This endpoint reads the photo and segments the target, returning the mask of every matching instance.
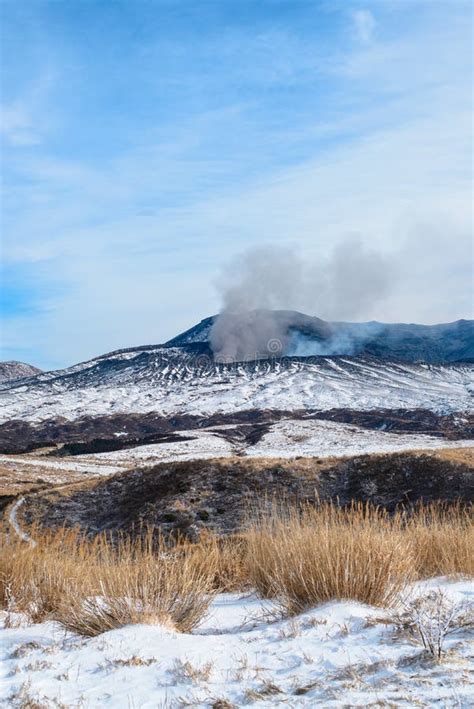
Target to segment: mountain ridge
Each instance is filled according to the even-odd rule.
[[[377,321],[360,322],[328,321],[296,311],[282,310],[257,310],[249,312],[260,315],[258,324],[267,315],[278,325],[281,320],[282,347],[281,356],[304,356],[363,355],[406,361],[436,363],[463,361],[474,361],[474,320],[460,319],[452,322],[429,325],[413,323],[385,323]],[[167,341],[164,346],[186,346],[192,344],[210,344],[212,327],[217,323],[220,315],[203,318],[199,323]],[[231,329],[236,321],[242,330],[239,320],[249,314],[230,313],[224,316],[231,319]],[[236,328],[237,336],[240,329]]]
[[[42,370],[30,364],[14,360],[9,360],[0,362],[0,383],[14,381],[33,376],[42,372]]]
[[[183,348],[187,351],[212,356],[212,350],[209,340],[208,335],[213,324],[219,318],[218,314],[207,317],[170,339],[161,343],[124,347],[113,350],[56,370],[43,370],[26,363],[15,361],[6,361],[0,362],[0,386],[10,380],[27,377],[34,377],[38,375],[59,373],[97,361],[121,355],[132,354],[176,347]],[[428,325],[413,323],[385,323],[378,321],[371,321],[356,323],[340,321],[330,323],[314,317],[318,322],[333,325],[343,326],[355,330],[372,326],[377,328],[380,339],[389,330],[404,328],[414,328],[420,332],[435,332],[441,329],[450,332],[459,329],[465,329],[466,351],[461,351],[457,357],[447,359],[446,362],[474,362],[474,320],[460,319],[451,322]],[[25,368],[25,373],[16,377],[2,378],[1,373],[3,368],[10,365],[17,365]],[[366,352],[370,356],[383,356],[387,359],[406,361],[428,361],[424,359],[413,360],[388,354],[383,355],[379,352]],[[292,354],[283,353],[282,357],[329,356],[323,354],[315,355],[298,353]],[[293,313],[312,320],[314,316],[308,316],[297,311],[275,311],[273,312]],[[343,355],[352,353],[334,353]]]
[[[290,354],[232,362],[215,360],[208,337],[215,318],[207,318],[164,344],[124,348],[66,368],[0,383],[1,424],[11,421],[70,421],[85,417],[91,417],[156,413],[164,417],[191,415],[204,419],[215,414],[230,415],[248,410],[313,411],[342,410],[346,411],[425,410],[441,415],[468,414],[473,411],[474,368],[471,362],[448,358],[470,354],[474,344],[471,334],[474,322],[464,321],[432,326],[397,325],[373,328],[361,354],[311,355],[312,346],[318,352],[334,331],[334,325],[300,314],[283,311],[284,322],[293,319],[293,331],[288,339]],[[419,327],[432,334],[426,349],[420,349]],[[431,361],[418,357],[419,352],[431,355]],[[347,331],[360,325],[344,324]]]
[[[311,409],[325,410],[337,407],[365,410],[383,408],[423,408],[441,413],[471,410],[474,387],[473,366],[468,363],[426,364],[402,362],[366,357],[288,357],[229,364],[217,363],[200,346],[197,351],[192,347],[158,347],[153,350],[129,352],[89,361],[61,371],[46,373],[0,386],[2,409],[1,420],[43,420],[57,416],[72,419],[85,415],[101,415],[124,412],[160,411],[163,415],[172,416],[183,411],[200,415],[249,409],[281,408],[286,410]]]

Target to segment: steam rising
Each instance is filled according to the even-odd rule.
[[[329,257],[317,264],[306,264],[293,250],[276,247],[261,247],[245,253],[229,266],[222,280],[223,307],[211,330],[210,341],[215,357],[223,361],[240,361],[287,354],[351,354],[356,346],[349,327],[336,324],[331,328],[320,318],[307,318],[296,311],[310,312],[329,320],[353,320],[365,317],[388,295],[394,274],[387,259],[377,252],[367,249],[358,239],[351,239],[335,247]],[[375,324],[368,323],[368,333],[373,334]]]

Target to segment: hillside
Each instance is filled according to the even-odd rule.
[[[29,364],[17,361],[5,361],[0,363],[0,383],[8,382],[37,375],[41,372],[41,370]]]
[[[381,439],[387,438],[387,450],[395,449],[387,433],[425,434],[450,440],[472,439],[474,364],[468,360],[474,340],[470,321],[436,326],[330,323],[289,311],[272,312],[278,322],[292,323],[287,343],[300,353],[229,363],[215,360],[209,341],[214,320],[210,317],[165,345],[149,345],[112,352],[61,370],[0,383],[0,453],[22,453],[39,447],[66,446],[64,453],[98,453],[141,445],[164,444],[196,438],[192,431],[226,426],[234,428],[232,447],[239,452],[250,451],[275,423],[286,421],[287,450],[296,450],[291,443],[291,426],[297,434],[303,419],[329,421],[378,432],[374,450],[380,450]],[[330,348],[336,341],[348,343],[349,332],[352,350],[363,344],[364,354],[305,355],[313,346]],[[347,447],[347,428],[340,431],[345,442],[338,452],[353,452],[353,446]],[[427,361],[406,361],[424,353]],[[312,434],[305,428],[304,437]],[[282,440],[276,448],[282,450]]]
[[[164,533],[182,534],[194,540],[204,528],[221,534],[238,531],[244,523],[250,508],[272,499],[306,501],[313,504],[323,500],[332,500],[344,505],[354,500],[368,502],[391,509],[399,503],[414,504],[422,500],[426,503],[433,500],[474,502],[474,472],[471,449],[463,459],[444,453],[410,452],[385,455],[364,455],[351,458],[299,458],[295,460],[235,458],[163,463],[153,467],[133,469],[105,478],[76,483],[34,495],[27,494],[21,508],[21,515],[28,523],[37,522],[46,526],[78,525],[92,534],[103,530],[138,530],[142,524],[154,524]]]
[[[183,412],[195,415],[206,415],[256,409],[277,409],[284,410],[345,408],[363,410],[383,408],[422,408],[446,414],[456,411],[469,411],[471,407],[474,367],[468,363],[441,365],[416,364],[363,357],[284,358],[227,365],[214,363],[208,354],[197,352],[188,346],[180,348],[159,347],[144,351],[140,349],[101,357],[65,370],[41,374],[30,380],[0,386],[1,420],[18,419],[38,421],[60,416],[70,420],[83,416],[156,411],[168,416]]]

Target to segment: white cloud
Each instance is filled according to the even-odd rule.
[[[7,143],[13,147],[26,147],[39,145],[42,141],[44,133],[47,133],[51,119],[51,111],[46,108],[50,91],[54,83],[56,73],[49,67],[43,70],[34,81],[29,84],[15,99],[8,101],[4,100],[0,108],[0,131]]]
[[[359,41],[364,44],[368,43],[372,40],[376,26],[376,21],[373,15],[369,10],[363,9],[352,11],[352,17],[355,33],[358,40]]]
[[[125,194],[128,172],[123,164],[123,183],[114,169],[95,177],[89,173],[73,188],[79,202],[59,215],[39,206],[25,217],[22,234],[44,241],[44,255],[52,259],[43,265],[54,279],[59,273],[71,290],[63,294],[55,307],[34,318],[11,323],[11,330],[5,332],[5,341],[44,343],[44,348],[52,348],[60,361],[70,363],[122,346],[165,340],[220,307],[213,283],[221,267],[231,256],[256,243],[276,243],[293,246],[304,258],[314,262],[350,234],[358,234],[366,244],[391,258],[401,274],[386,302],[373,302],[360,317],[367,319],[434,322],[470,317],[470,243],[471,223],[469,181],[468,114],[453,110],[365,137],[292,168],[278,171],[268,178],[222,194],[201,199],[183,209],[169,209],[152,216],[111,216],[104,222],[92,220],[89,225],[73,226],[91,199],[114,207],[114,200]],[[314,301],[305,303],[305,310],[323,316],[335,313],[314,294]],[[50,231],[60,236],[55,248],[46,238]],[[63,177],[74,175],[66,169],[56,172]],[[113,200],[108,188],[115,181]]]
[[[18,101],[8,105],[4,105],[0,107],[0,130],[3,135],[9,144],[20,147],[25,146],[37,145],[40,141],[40,137],[35,130],[32,118],[26,106]]]

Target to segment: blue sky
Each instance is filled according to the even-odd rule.
[[[472,4],[461,0],[382,0],[375,2],[296,0],[55,0],[2,0],[2,22],[2,359],[22,359],[47,369],[64,366],[122,346],[163,341],[221,307],[216,281],[229,259],[251,247],[272,244],[293,249],[304,261],[320,263],[332,249],[354,235],[398,266],[398,280],[388,297],[360,313],[360,319],[436,322],[472,316],[472,146],[470,136],[472,101]],[[306,309],[324,317],[344,316],[317,300]]]

